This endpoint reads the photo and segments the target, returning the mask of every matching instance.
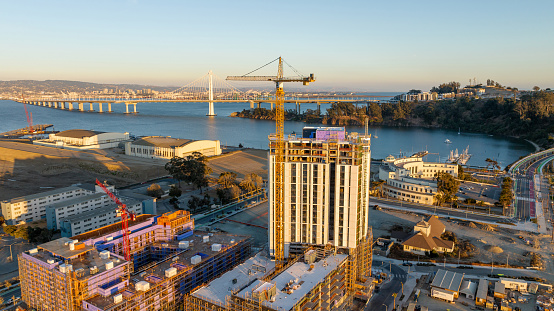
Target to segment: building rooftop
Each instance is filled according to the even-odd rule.
[[[12,204],[25,201],[28,201],[40,198],[47,196],[64,193],[65,192],[72,191],[80,189],[84,189],[82,187],[78,186],[70,186],[68,187],[60,188],[43,192],[14,198],[9,200],[5,200],[1,202],[7,203],[11,203]]]
[[[212,281],[206,286],[194,291],[191,295],[198,298],[209,299],[224,306],[226,301],[226,297],[231,295],[242,288],[249,285],[254,281],[262,277],[268,272],[272,270],[275,266],[275,262],[266,256],[259,253],[250,258],[240,265],[222,275],[222,276]]]
[[[480,279],[476,295],[476,298],[485,300],[488,294],[488,289],[489,281],[485,279]]]
[[[66,200],[58,202],[51,204],[48,205],[48,207],[55,209],[68,206],[71,205],[79,204],[85,202],[91,201],[102,198],[103,197],[107,197],[106,193],[100,192],[102,193],[96,193],[88,195],[82,195]]]
[[[149,137],[144,137],[133,142],[132,143],[133,145],[152,146],[166,148],[180,147],[185,145],[194,141],[189,139],[182,139],[169,137],[157,136],[147,136]]]
[[[246,236],[238,236],[226,234],[214,234],[209,237],[209,242],[203,242],[203,235],[196,234],[186,239],[190,244],[189,249],[179,249],[179,241],[163,242],[164,243],[156,242],[151,245],[168,249],[172,248],[176,251],[162,261],[153,265],[147,265],[145,269],[134,271],[130,278],[130,286],[125,287],[123,291],[117,292],[123,294],[124,299],[132,297],[136,294],[135,284],[143,281],[150,283],[151,289],[156,284],[166,279],[165,271],[173,267],[178,270],[177,275],[184,273],[196,266],[191,263],[191,258],[197,255],[201,256],[201,261],[197,266],[209,260],[220,253],[225,251],[229,247],[246,240],[250,238]],[[98,295],[86,300],[89,303],[101,309],[113,304],[113,296],[118,293],[113,294],[105,297]],[[212,251],[212,245],[217,243],[222,245],[221,251]]]
[[[75,257],[79,255],[87,252],[93,249],[93,247],[84,245],[84,247],[77,249],[71,250],[68,244],[74,240],[72,239],[64,237],[57,239],[37,246],[38,249],[42,249],[62,257],[68,259]]]
[[[431,286],[456,292],[460,291],[461,284],[463,280],[464,274],[439,269],[436,273],[435,277],[432,282]]]
[[[505,284],[500,281],[497,281],[496,283],[495,281],[494,292],[497,293],[505,294]]]
[[[464,280],[460,288],[460,293],[464,293],[463,294],[475,296],[475,295],[477,288],[477,283],[469,281],[470,280]]]
[[[78,138],[91,137],[105,132],[80,129],[71,129],[73,130],[68,130],[59,132],[55,134],[55,135],[59,137]]]
[[[297,262],[272,279],[270,283],[275,284],[277,289],[274,302],[264,301],[263,305],[270,307],[276,310],[290,310],[307,294],[318,284],[324,280],[327,275],[337,268],[340,264],[346,260],[348,256],[343,254],[329,256],[314,263],[311,269],[310,265],[303,262]],[[264,284],[265,282],[261,280],[257,280],[236,294],[241,297],[251,296],[251,293],[259,286]],[[291,280],[295,280],[295,284],[300,286],[290,294],[282,291]]]
[[[76,277],[82,279],[90,276],[90,268],[96,266],[98,274],[99,273],[106,271],[106,263],[113,262],[113,267],[128,263],[121,257],[111,253],[109,258],[101,258],[98,251],[93,247],[84,245],[80,243],[80,249],[75,248],[74,250],[70,250],[69,243],[74,240],[67,238],[61,238],[50,242],[38,245],[38,252],[34,253],[30,253],[29,251],[24,252],[24,255],[32,257],[50,265],[50,269],[59,269],[59,266],[66,263],[59,258],[61,257],[69,261],[67,263],[72,265],[73,271],[77,272]]]

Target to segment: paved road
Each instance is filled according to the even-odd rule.
[[[381,285],[379,292],[375,293],[367,305],[364,310],[368,311],[381,310],[392,310],[394,296],[391,296],[395,293],[399,293],[396,299],[397,303],[400,299],[402,288],[401,282],[402,283],[406,282],[407,274],[400,266],[394,264],[386,263],[382,261],[373,261],[373,269],[381,269],[385,272],[390,273],[392,279]]]
[[[506,220],[506,218],[498,215],[490,215],[478,213],[473,213],[471,209],[468,210],[464,209],[451,208],[439,207],[428,205],[423,205],[400,201],[380,199],[372,197],[370,200],[370,206],[377,204],[377,205],[382,206],[393,206],[401,208],[407,208],[421,211],[431,215],[435,214],[444,217],[457,217],[462,219],[466,219],[478,221],[484,221],[495,222],[501,220]]]

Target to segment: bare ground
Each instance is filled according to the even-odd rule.
[[[77,151],[41,146],[18,142],[0,140],[0,200],[47,191],[52,188],[63,187],[78,183],[92,183],[97,178],[115,185],[119,187],[167,175],[164,166],[167,160],[148,159],[126,156],[122,150],[116,148],[101,150]],[[209,159],[209,164],[212,169],[214,178],[224,171],[235,171],[240,179],[246,174],[253,172],[267,179],[267,151],[254,149],[245,149]]]
[[[550,255],[554,250],[553,244],[550,243],[550,237],[534,235],[530,233],[507,229],[497,229],[494,231],[489,231],[483,230],[481,225],[476,223],[477,228],[470,228],[467,223],[459,222],[451,222],[444,219],[440,219],[446,226],[446,230],[454,232],[459,239],[469,240],[477,249],[475,255],[467,261],[473,262],[478,261],[485,263],[490,263],[492,258],[497,263],[506,264],[506,259],[512,266],[528,266],[530,258],[523,255],[527,252],[536,252],[541,254],[546,261],[546,271],[553,271],[552,257]],[[370,210],[370,224],[373,228],[373,237],[390,236],[390,228],[396,224],[412,228],[415,223],[424,217],[413,213],[381,210]],[[540,246],[539,250],[527,244],[517,237],[521,235],[532,240],[538,238]],[[487,251],[491,246],[499,246],[503,251],[500,255]]]

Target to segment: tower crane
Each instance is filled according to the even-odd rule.
[[[121,217],[122,223],[122,231],[124,256],[125,260],[130,261],[130,245],[128,225],[128,219],[135,220],[135,214],[131,212],[127,209],[126,205],[121,202],[106,186],[97,179],[96,180],[96,184],[101,187],[101,188],[118,206],[117,211],[117,216]]]
[[[276,86],[275,113],[276,127],[276,140],[274,144],[269,146],[275,148],[275,165],[274,172],[275,176],[274,193],[274,230],[275,234],[274,243],[274,250],[277,271],[283,267],[285,262],[284,257],[284,155],[285,151],[284,144],[284,97],[283,82],[302,82],[304,86],[315,81],[314,74],[310,74],[307,78],[301,75],[291,66],[287,64],[298,76],[296,77],[283,77],[283,59],[280,57],[267,64],[241,76],[228,76],[225,80],[244,81],[267,81],[274,82]],[[276,61],[278,60],[278,70],[276,76],[248,76],[249,74],[262,68]]]

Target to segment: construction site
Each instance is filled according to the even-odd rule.
[[[194,221],[188,212],[182,210],[160,215],[134,215],[103,183],[96,182],[117,204],[117,215],[121,217],[121,222],[90,231],[71,238],[63,238],[43,244],[20,255],[19,261],[22,297],[27,306],[39,310],[86,310],[90,311],[167,310],[221,311],[226,310],[348,310],[361,309],[371,297],[374,283],[371,275],[373,235],[369,225],[370,135],[357,133],[347,133],[344,127],[306,127],[301,135],[284,138],[284,92],[282,86],[284,82],[301,82],[305,85],[316,80],[313,75],[283,78],[283,60],[278,57],[278,75],[227,77],[231,80],[250,81],[273,81],[276,85],[276,134],[270,136],[269,169],[269,214],[268,247],[252,256],[252,238],[245,235],[219,234],[195,231]]]
[[[19,256],[22,297],[27,306],[40,310],[174,310],[181,309],[184,295],[193,289],[214,279],[245,260],[251,256],[251,239],[246,236],[238,236],[226,234],[194,233],[194,222],[186,211],[178,211],[157,216],[142,215],[129,225],[129,232],[131,253],[133,260],[124,260],[121,223],[112,225],[72,238],[63,238],[43,244]]]

